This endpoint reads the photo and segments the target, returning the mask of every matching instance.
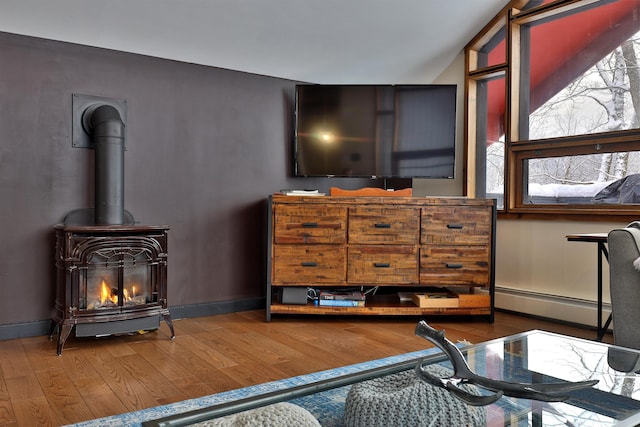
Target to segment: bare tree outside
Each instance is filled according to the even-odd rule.
[[[529,140],[606,132],[640,127],[638,115],[640,111],[640,73],[637,60],[640,43],[639,32],[603,58],[537,109],[529,117]],[[624,152],[529,159],[528,164],[528,189],[530,195],[579,197],[590,198],[607,185],[628,175],[640,173],[640,152]],[[504,174],[500,164],[492,155],[493,150],[487,150],[487,192],[494,192],[502,182],[499,176]]]

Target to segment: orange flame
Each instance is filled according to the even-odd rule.
[[[117,305],[118,301],[118,297],[117,295],[113,295],[110,288],[107,283],[103,280],[102,280],[101,284],[100,297],[100,301],[101,305],[103,305],[109,301]]]
[[[115,290],[110,287],[107,282],[103,279],[99,290],[99,294],[100,307],[110,306],[114,305],[118,305],[119,298]],[[131,285],[130,289],[124,288],[122,292],[123,300],[124,304],[131,303],[135,303],[138,297],[138,289],[136,285]]]
[[[111,295],[110,289],[104,280],[102,280],[101,284],[100,297],[100,301],[101,305],[103,305],[110,299]]]

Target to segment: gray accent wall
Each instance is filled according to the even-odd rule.
[[[170,225],[168,281],[169,306],[182,313],[207,313],[206,305],[225,304],[261,300],[265,293],[267,195],[284,188],[316,188],[326,192],[331,185],[346,188],[374,186],[370,180],[292,177],[293,81],[0,32],[0,219],[2,225],[0,251],[0,332],[48,321],[53,310],[55,281],[53,228],[72,209],[93,207],[93,149],[72,147],[72,93],[127,100],[127,116],[125,166],[125,207],[141,225]]]

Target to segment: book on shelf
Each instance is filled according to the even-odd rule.
[[[284,189],[280,191],[280,193],[285,195],[292,196],[325,196],[326,194],[327,193],[321,192],[317,190],[294,190]]]
[[[365,294],[360,291],[345,291],[334,290],[330,291],[320,291],[319,298],[321,300],[337,300],[360,301],[365,301]]]
[[[346,307],[365,307],[365,300],[330,300],[318,299],[316,301],[316,305],[323,306]]]

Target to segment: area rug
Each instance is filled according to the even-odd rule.
[[[435,348],[422,350],[319,372],[261,384],[170,404],[118,415],[96,419],[66,426],[71,427],[140,427],[142,422],[153,420],[204,408],[214,405],[298,386],[335,378],[339,376],[357,373],[365,370],[387,366],[431,355],[440,351]],[[323,427],[339,427],[343,426],[344,401],[350,386],[345,386],[312,395],[291,400],[290,402],[297,404],[310,411],[318,420]]]

